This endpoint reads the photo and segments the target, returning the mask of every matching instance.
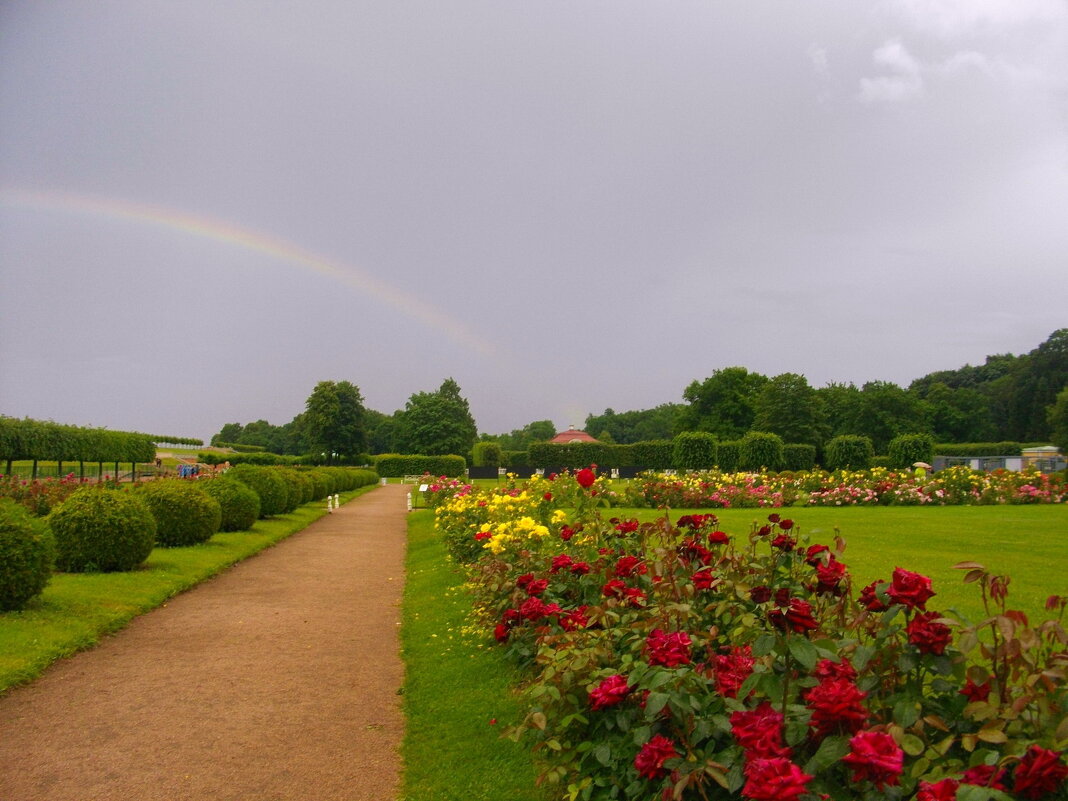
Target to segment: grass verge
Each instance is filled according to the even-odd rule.
[[[540,801],[548,797],[534,786],[535,772],[526,748],[499,736],[504,726],[518,721],[522,713],[512,690],[520,677],[483,632],[468,624],[470,602],[463,588],[463,580],[448,561],[443,544],[433,531],[433,512],[419,511],[410,514],[406,580],[402,621],[402,652],[406,667],[404,705],[407,722],[403,747],[404,769],[402,801]]]
[[[133,618],[159,606],[168,599],[258,552],[303,529],[326,513],[325,504],[316,502],[303,506],[290,514],[258,522],[248,531],[216,534],[206,543],[192,547],[154,549],[142,567],[130,572],[86,574],[55,573],[42,594],[33,600],[24,611],[0,613],[0,693],[36,678],[54,661],[96,644],[101,638],[122,628]],[[341,495],[347,502],[374,487],[366,487]]]

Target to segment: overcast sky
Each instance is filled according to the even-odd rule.
[[[733,364],[766,374],[803,373],[812,385],[885,379],[904,385],[928,372],[982,362],[987,354],[1029,352],[1068,319],[1068,0],[833,0],[477,2],[167,0],[1,0],[0,5],[0,414],[207,439],[226,422],[289,422],[320,379],[357,383],[369,407],[389,413],[451,376],[457,380],[482,432],[501,433],[541,418],[581,426],[587,414],[680,402],[685,386]]]

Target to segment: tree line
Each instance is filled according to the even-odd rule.
[[[1068,449],[1068,330],[1059,329],[1030,353],[989,355],[982,365],[930,373],[904,388],[891,382],[833,383],[814,389],[803,375],[792,372],[770,377],[739,366],[723,367],[702,380],[693,380],[682,392],[683,403],[666,403],[650,409],[587,415],[584,429],[603,443],[627,444],[670,439],[686,430],[712,433],[719,441],[736,441],[752,430],[778,434],[785,442],[821,446],[838,435],[867,436],[881,454],[895,437],[905,434],[930,434],[937,442],[1052,441]],[[437,390],[412,393],[404,408],[388,415],[365,407],[359,388],[349,381],[320,381],[307,399],[305,410],[283,426],[261,421],[225,424],[211,443],[261,447],[273,453],[298,455],[313,454],[325,461],[354,461],[368,453],[470,454],[476,442],[496,443],[502,451],[522,452],[557,433],[551,420],[538,420],[507,433],[481,435],[457,381],[447,377]]]

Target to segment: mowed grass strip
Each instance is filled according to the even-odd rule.
[[[520,678],[486,633],[468,623],[472,604],[463,587],[463,579],[449,561],[443,543],[433,530],[433,512],[419,511],[410,514],[406,581],[403,607],[402,652],[406,667],[404,694],[406,732],[403,747],[404,769],[402,801],[539,801],[548,797],[535,786],[535,772],[527,749],[500,736],[504,727],[517,722],[523,714],[512,690]]]
[[[142,567],[130,572],[86,574],[56,573],[43,592],[23,611],[0,613],[0,694],[15,685],[33,680],[56,660],[96,644],[102,637],[120,629],[135,617],[159,606],[168,599],[254,554],[305,528],[326,513],[325,501],[306,504],[290,514],[258,522],[248,531],[216,534],[205,544],[187,547],[154,549]],[[342,501],[348,501],[374,487],[364,487],[341,495]]]
[[[772,511],[795,521],[802,536],[814,542],[832,545],[837,530],[848,545],[842,559],[852,573],[855,593],[873,580],[889,580],[895,566],[930,576],[936,594],[927,607],[941,612],[955,609],[975,622],[985,617],[978,585],[963,585],[964,572],[951,567],[956,563],[974,560],[995,573],[1010,576],[1008,607],[1025,611],[1034,623],[1051,616],[1043,607],[1049,595],[1068,595],[1068,505],[1045,505],[952,506],[940,507],[794,507],[779,509],[671,510],[673,520],[686,513],[713,513],[720,519],[719,529],[744,539],[754,521],[763,524]],[[604,516],[637,517],[644,521],[662,516],[662,512],[646,509],[613,509]]]

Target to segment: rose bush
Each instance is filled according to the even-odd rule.
[[[1068,737],[1068,638],[1061,624],[1066,598],[1050,597],[1054,618],[1037,625],[1005,606],[1008,581],[971,562],[960,565],[965,581],[978,586],[989,614],[981,621],[960,620],[937,607],[937,593],[926,577],[902,567],[858,591],[852,584],[841,541],[811,544],[792,520],[775,513],[740,537],[721,532],[714,515],[691,515],[644,524],[600,515],[595,484],[580,486],[573,511],[544,507],[547,480],[509,489],[516,495],[465,495],[463,514],[439,506],[438,525],[449,535],[476,543],[469,575],[478,613],[501,647],[529,671],[524,690],[530,712],[509,734],[530,743],[540,761],[542,777],[569,799],[893,799],[1068,798],[1064,750]]]

